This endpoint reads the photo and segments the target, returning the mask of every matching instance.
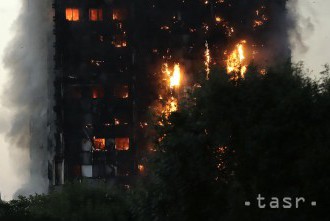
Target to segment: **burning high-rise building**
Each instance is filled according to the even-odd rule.
[[[120,1],[120,3],[105,1],[67,1],[55,0],[54,5],[55,10],[56,60],[56,108],[57,115],[56,154],[51,169],[52,173],[51,179],[53,184],[62,184],[67,180],[72,180],[82,178],[100,178],[105,179],[117,176],[122,177],[133,175],[136,171],[136,143],[134,129],[136,124],[135,115],[135,96],[134,81],[136,76],[134,45],[127,43],[130,39],[132,17],[130,12],[131,4],[127,1]]]
[[[262,67],[288,59],[290,55],[288,47],[287,31],[286,0],[208,0],[183,1],[167,0],[143,0],[139,1],[119,0],[55,0],[53,5],[55,10],[55,29],[56,43],[55,47],[56,101],[57,125],[55,156],[50,168],[50,178],[53,184],[61,184],[68,180],[79,179],[83,177],[108,180],[126,178],[136,174],[144,168],[140,163],[141,155],[146,148],[146,141],[151,137],[143,131],[148,125],[145,119],[149,108],[153,108],[154,100],[163,100],[164,105],[159,113],[165,114],[178,109],[178,95],[181,90],[192,85],[202,76],[207,77],[213,65],[225,68],[234,79],[244,76],[250,62],[254,61]]]

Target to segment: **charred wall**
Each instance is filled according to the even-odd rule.
[[[57,154],[54,161],[53,178],[53,184],[61,184],[66,180],[79,179],[83,177],[107,179],[116,176],[126,176],[135,174],[135,139],[133,135],[133,130],[135,122],[134,115],[134,81],[135,77],[134,56],[134,48],[128,45],[130,29],[130,17],[128,12],[131,3],[123,1],[118,2],[98,1],[62,1],[58,0],[53,3],[56,13],[55,19],[56,47],[56,96],[57,104],[56,109],[58,117],[57,126],[58,130],[57,137]]]

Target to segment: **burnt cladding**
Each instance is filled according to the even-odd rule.
[[[93,179],[97,178],[106,179],[129,177],[137,174],[142,153],[146,148],[146,142],[152,135],[142,130],[149,109],[159,96],[159,91],[163,83],[161,67],[164,62],[171,64],[179,63],[184,69],[188,85],[192,85],[204,71],[204,59],[206,42],[210,51],[213,65],[226,66],[226,52],[243,39],[254,52],[252,60],[263,65],[267,65],[288,59],[290,55],[287,33],[288,23],[285,0],[209,0],[178,1],[174,0],[142,0],[138,1],[122,0],[54,0],[55,12],[56,60],[56,81],[57,143],[56,154],[52,167],[51,179],[53,184],[62,184],[66,180],[72,180],[84,177]]]
[[[55,57],[56,63],[56,94],[57,128],[57,143],[56,154],[53,164],[52,184],[62,184],[67,180],[79,179],[83,177],[92,179],[96,178],[109,179],[115,176],[126,177],[135,174],[136,145],[133,132],[134,124],[134,80],[136,74],[134,64],[134,47],[128,44],[131,31],[130,23],[131,17],[129,12],[132,4],[127,1],[114,2],[108,1],[80,1],[76,0],[66,1],[54,1],[55,15],[56,53]]]

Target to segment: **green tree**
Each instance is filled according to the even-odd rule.
[[[88,185],[76,183],[78,184],[66,184],[61,191],[54,191],[46,195],[37,195],[26,197],[19,197],[19,199],[10,201],[8,204],[3,202],[0,206],[0,220],[8,221],[11,220],[33,220],[68,221],[90,221],[94,220],[109,221],[126,221],[131,220],[131,213],[129,209],[129,202],[127,196],[130,196],[126,191],[118,189],[103,187],[93,187]]]
[[[144,202],[137,212],[145,220],[240,220],[248,218],[250,220],[310,220],[324,215],[322,208],[329,193],[329,167],[327,161],[330,157],[329,150],[329,88],[328,77],[325,77],[322,84],[318,84],[303,75],[302,65],[293,66],[289,63],[278,67],[269,69],[265,75],[256,74],[256,68],[251,66],[244,79],[231,80],[224,70],[216,70],[210,75],[210,80],[201,83],[201,87],[197,87],[178,112],[172,114],[162,127],[158,128],[160,141],[156,146],[157,151],[150,157],[149,174],[145,181],[145,189],[139,196],[143,198]],[[298,210],[285,210],[257,209],[255,204],[248,208],[243,206],[246,200],[255,201],[258,193],[266,197],[295,197],[302,196],[309,200],[317,200],[321,205],[315,209],[306,204]]]

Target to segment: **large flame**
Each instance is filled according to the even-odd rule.
[[[161,109],[162,114],[164,114],[166,118],[173,112],[177,111],[178,109],[178,99],[174,93],[173,95],[174,91],[173,89],[177,89],[179,88],[181,83],[182,71],[179,63],[174,64],[173,69],[169,68],[169,65],[165,62],[162,66],[162,72],[165,76],[164,75],[165,79],[164,79],[168,86],[171,90],[167,91],[170,93],[166,94],[160,95],[160,99],[163,100],[164,98],[165,102],[163,106],[162,107],[162,111]]]
[[[169,87],[172,88],[179,87],[181,82],[181,71],[180,64],[175,64],[172,71],[169,68],[167,63],[164,63],[163,65],[162,72],[167,75],[167,76],[169,79]]]
[[[175,64],[174,67],[173,73],[171,77],[170,78],[170,86],[171,88],[178,87],[180,86],[181,76],[181,71],[180,66],[179,64]]]
[[[233,73],[233,72],[242,74],[241,75],[243,78],[247,70],[247,65],[243,63],[245,63],[245,61],[244,44],[246,44],[246,41],[244,40],[242,41],[236,45],[234,50],[228,57],[226,62],[227,64],[227,72],[229,73]]]

